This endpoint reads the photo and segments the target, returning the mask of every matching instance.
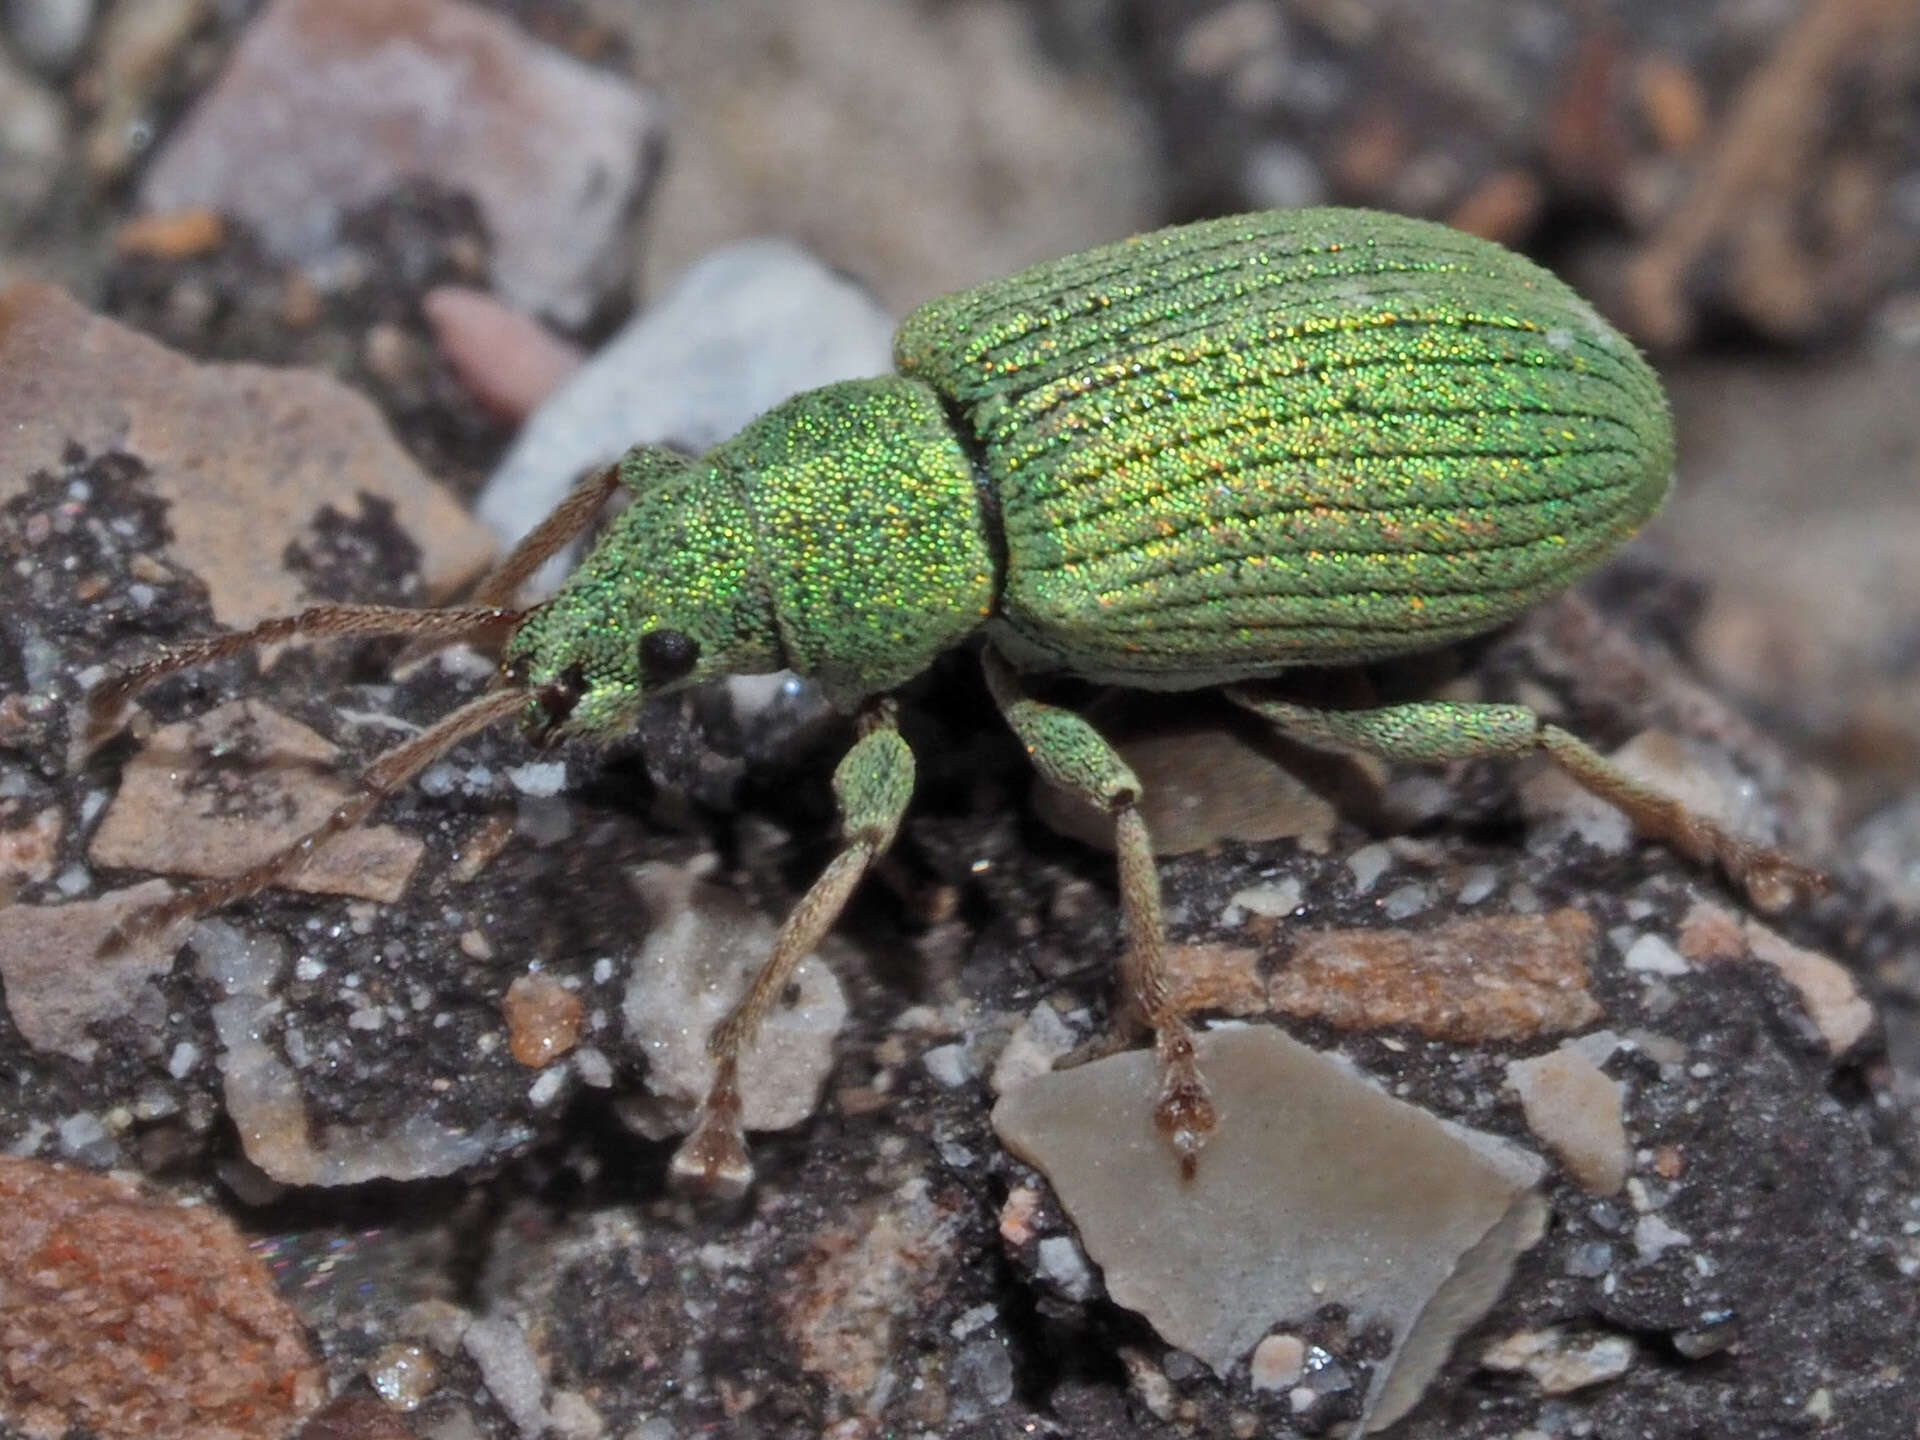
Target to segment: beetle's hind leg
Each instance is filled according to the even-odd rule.
[[[676,1152],[670,1174],[675,1185],[720,1199],[738,1198],[752,1182],[753,1173],[744,1142],[739,1060],[800,961],[817,947],[833,925],[861,878],[892,842],[912,793],[916,771],[911,751],[899,733],[892,702],[881,702],[862,716],[860,736],[836,768],[833,783],[845,845],[785,919],[771,952],[746,991],[709,1036],[707,1050],[716,1067],[695,1128]]]
[[[1782,851],[1744,839],[1674,799],[1634,779],[1574,735],[1520,705],[1454,702],[1417,702],[1356,710],[1323,710],[1271,699],[1237,689],[1228,689],[1229,697],[1295,738],[1308,743],[1332,743],[1359,749],[1392,761],[1422,763],[1544,752],[1582,787],[1623,811],[1642,834],[1666,843],[1698,863],[1719,866],[1761,910],[1772,911],[1825,887],[1825,877]]]
[[[1092,802],[1113,816],[1121,898],[1127,937],[1122,976],[1127,999],[1154,1032],[1163,1078],[1154,1121],[1178,1154],[1183,1176],[1194,1175],[1199,1154],[1215,1126],[1217,1115],[1195,1057],[1192,1032],[1171,1000],[1164,955],[1164,933],[1158,877],[1147,829],[1139,812],[1140,782],[1110,744],[1078,714],[1026,698],[1010,665],[990,648],[983,656],[988,682],[996,703],[1043,778]]]

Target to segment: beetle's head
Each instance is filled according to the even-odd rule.
[[[755,577],[750,526],[736,494],[701,462],[668,450],[641,449],[622,460],[622,477],[634,498],[554,596],[524,617],[501,660],[506,683],[529,694],[521,722],[531,738],[542,744],[571,736],[611,738],[630,726],[644,700],[718,677],[781,668],[780,647],[764,588]]]

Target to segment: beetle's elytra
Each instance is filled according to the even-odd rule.
[[[586,482],[510,555],[467,609],[427,611],[329,605],[169,652],[100,685],[89,702],[96,739],[135,690],[168,672],[282,636],[399,633],[429,639],[507,629],[494,689],[370,766],[360,795],[287,852],[137,918],[142,933],[274,883],[456,741],[515,712],[533,739],[619,733],[645,699],[723,675],[789,668],[815,678],[859,730],[834,779],[846,844],[782,927],[772,956],[710,1041],[716,1074],[698,1127],[675,1158],[676,1177],[713,1191],[739,1191],[752,1177],[739,1125],[738,1056],[794,965],[822,939],[864,871],[892,840],[913,788],[914,766],[887,696],[944,650],[979,637],[994,698],[1042,773],[1113,814],[1128,939],[1123,971],[1128,1001],[1153,1028],[1165,1078],[1156,1116],[1189,1173],[1215,1119],[1185,1021],[1166,1001],[1157,879],[1132,772],[1082,718],[1024,695],[1019,674],[1045,670],[1160,690],[1236,684],[1301,664],[1349,664],[1430,647],[1495,626],[1591,569],[1658,509],[1673,470],[1673,432],[1659,380],[1634,348],[1553,275],[1502,248],[1431,223],[1351,209],[1244,215],[1168,229],[1062,259],[922,306],[898,330],[895,375],[797,395],[701,458],[641,446]],[[1780,853],[1747,843],[1636,784],[1579,741],[1520,706],[1426,702],[1355,711],[1315,711],[1234,689],[1231,696],[1297,736],[1413,761],[1544,751],[1642,827],[1770,898],[1817,879]],[[617,487],[632,500],[554,597],[525,611],[508,608],[526,576],[583,531]]]

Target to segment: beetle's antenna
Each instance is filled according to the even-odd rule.
[[[188,916],[199,916],[281,882],[301,870],[323,843],[359,824],[387,796],[460,741],[497,723],[526,703],[528,692],[523,686],[490,690],[425,730],[381,754],[359,775],[358,792],[335,808],[323,822],[275,854],[239,874],[203,882],[157,904],[132,913],[110,932],[99,951],[103,957],[115,956]]]
[[[405,635],[425,640],[450,639],[516,623],[525,612],[492,606],[430,610],[368,605],[322,605],[290,615],[268,619],[248,629],[229,632],[172,648],[153,658],[117,672],[94,686],[87,696],[83,750],[91,752],[114,733],[128,699],[158,680],[176,671],[232,656],[256,646],[302,636],[317,638],[387,635]]]
[[[580,535],[593,521],[619,486],[619,465],[614,462],[589,474],[485,577],[473,593],[472,603],[477,606],[511,605],[523,583],[550,558]]]
[[[470,607],[487,608],[512,605],[522,585],[549,559],[587,530],[619,485],[619,465],[609,464],[587,476],[483,578],[469,599]],[[396,669],[412,664],[432,648],[433,637],[424,636],[409,641],[392,663]]]

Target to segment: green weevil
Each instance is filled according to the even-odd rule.
[[[289,636],[403,634],[429,641],[504,629],[505,651],[489,691],[372,763],[357,794],[311,834],[243,874],[196,887],[130,921],[119,942],[277,883],[452,744],[513,714],[535,742],[620,734],[645,700],[723,676],[788,669],[813,678],[857,728],[833,779],[844,845],[782,925],[770,957],[709,1041],[715,1073],[698,1122],[672,1165],[678,1181],[725,1194],[752,1180],[740,1119],[739,1056],[796,964],[817,945],[900,824],[915,778],[890,694],[950,647],[979,642],[991,695],[1042,776],[1098,804],[1113,818],[1125,930],[1124,999],[1153,1031],[1163,1078],[1155,1118],[1188,1175],[1216,1120],[1185,1018],[1168,1000],[1158,882],[1134,773],[1084,718],[1026,695],[1022,674],[1058,671],[1109,684],[1176,691],[1217,686],[1292,736],[1408,762],[1543,752],[1657,838],[1774,897],[1818,879],[1781,852],[1750,843],[1634,782],[1574,736],[1518,705],[1421,702],[1354,710],[1305,709],[1239,687],[1297,665],[1347,665],[1431,648],[1496,627],[1593,568],[1657,511],[1670,485],[1675,439],[1659,379],[1633,346],[1558,278],[1506,249],[1433,223],[1365,211],[1328,208],[1251,214],[1174,227],[1057,260],[922,306],[896,332],[894,375],[825,386],[787,400],[699,458],[644,445],[583,482],[503,563],[466,608],[420,611],[329,604],[177,649],[115,675],[90,696],[91,736],[104,736],[133,692],[168,672]],[[510,608],[525,578],[587,529],[617,488],[631,501],[552,598],[525,610]]]

